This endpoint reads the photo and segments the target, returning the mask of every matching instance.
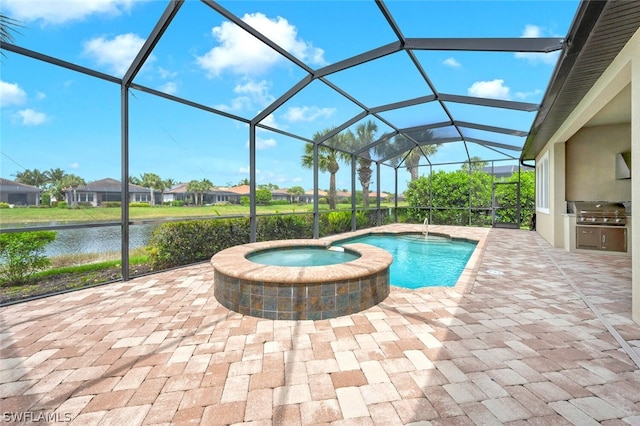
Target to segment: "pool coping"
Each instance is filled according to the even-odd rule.
[[[329,240],[299,239],[290,239],[250,243],[225,249],[217,253],[212,257],[210,262],[214,269],[228,276],[243,280],[270,283],[304,284],[322,281],[330,281],[356,279],[365,275],[371,275],[382,271],[389,267],[393,260],[392,255],[383,249],[366,244],[356,243],[343,245],[345,248],[360,255],[357,259],[338,264],[319,266],[281,266],[267,265],[251,262],[246,256],[257,251],[281,248],[302,247],[328,248],[332,245]]]
[[[389,224],[325,237],[318,239],[302,239],[280,240],[250,243],[225,249],[212,257],[210,262],[213,267],[228,275],[239,279],[267,282],[277,282],[306,284],[323,280],[338,280],[356,278],[366,273],[373,274],[389,266],[393,259],[392,255],[384,250],[370,245],[358,243],[348,243],[343,246],[361,255],[358,259],[336,265],[295,267],[264,265],[249,261],[245,256],[255,251],[294,246],[328,248],[337,242],[351,238],[369,234],[419,234],[423,232],[423,224]],[[486,238],[491,228],[479,228],[439,225],[429,225],[429,234],[444,236],[454,239],[472,241],[476,242],[476,246],[460,276],[454,286],[434,286],[411,289],[390,285],[398,290],[412,292],[429,292],[454,291],[458,293],[468,293],[472,291],[486,247]],[[265,275],[269,278],[265,281]]]

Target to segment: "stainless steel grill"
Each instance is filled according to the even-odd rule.
[[[576,217],[576,221],[578,225],[618,226],[625,226],[626,222],[626,211],[624,203],[608,202],[574,201]]]

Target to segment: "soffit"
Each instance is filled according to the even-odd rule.
[[[523,149],[520,161],[534,160],[538,155],[615,58],[640,26],[640,1],[610,1],[604,2],[592,1],[583,3],[573,26],[567,53],[558,66]],[[624,92],[621,98],[610,104],[610,108],[616,108],[619,112],[611,116],[612,110],[605,107],[606,111],[599,115],[595,123],[602,122],[603,116],[610,120],[623,120],[620,104],[624,99]]]

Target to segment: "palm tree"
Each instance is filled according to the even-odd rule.
[[[391,159],[392,164],[397,165],[403,160],[411,177],[411,182],[419,178],[419,169],[418,169],[420,161],[423,156],[427,157],[432,156],[436,153],[439,145],[435,144],[430,144],[428,145],[414,146]],[[414,145],[414,143],[405,136],[401,134],[394,137],[394,143],[390,146],[396,145],[405,146]],[[420,132],[417,138],[419,142],[424,142],[433,140],[433,133],[429,130],[425,130]]]
[[[155,206],[155,196],[154,191],[159,190],[163,191],[165,188],[164,181],[160,177],[160,176],[154,173],[143,173],[140,178],[140,186],[150,189],[150,205]]]
[[[211,191],[213,187],[213,183],[209,180],[205,178],[198,182],[198,188],[200,192],[201,205],[204,205],[204,194],[207,192]]]
[[[336,209],[336,174],[339,169],[339,160],[344,161],[348,155],[338,151],[324,144],[318,146],[318,169],[323,172],[330,172],[330,185],[328,199],[329,207],[332,211]],[[305,151],[301,159],[303,168],[314,168],[313,148],[313,144],[305,144]],[[332,146],[344,146],[349,137],[348,134],[337,134],[329,139]],[[316,133],[312,136],[314,140],[318,140],[322,138],[328,133],[334,130],[331,128]]]
[[[358,166],[357,170],[358,176],[363,192],[363,205],[365,208],[369,207],[369,187],[371,180],[372,173],[371,166],[371,149],[367,149],[358,155]],[[352,150],[355,150],[369,146],[374,142],[375,133],[378,131],[377,123],[369,119],[367,122],[359,124],[356,129],[356,136],[353,142]]]
[[[287,193],[290,194],[290,198],[291,196],[290,202],[293,203],[294,198],[299,202],[300,202],[300,198],[305,192],[304,188],[301,186],[293,186],[287,190]]]
[[[23,26],[19,24],[19,21],[13,19],[7,16],[0,12],[0,41],[4,43],[9,43],[13,44],[15,41],[14,37],[14,33],[18,32],[16,28]],[[4,52],[0,52],[3,57],[7,57]]]
[[[61,200],[64,195],[63,190],[63,186],[62,182],[67,175],[65,171],[59,168],[52,168],[44,172],[47,178],[48,182],[48,193],[57,200]]]
[[[18,172],[14,175],[17,181],[21,183],[43,189],[48,182],[48,178],[46,172],[42,172],[36,168],[32,170],[26,168],[23,172]]]
[[[77,195],[76,191],[79,186],[86,184],[83,178],[73,174],[69,174],[64,177],[62,184],[64,188],[72,188],[73,196],[71,201],[72,207],[77,207]]]
[[[478,156],[471,157],[469,162],[462,163],[461,168],[464,171],[468,173],[479,172],[483,171],[483,168],[489,163],[486,161],[484,161]]]
[[[202,179],[201,181],[193,180],[188,183],[186,187],[187,192],[190,192],[194,194],[194,203],[196,206],[203,204],[204,193],[210,191],[213,186],[212,182],[207,179]]]

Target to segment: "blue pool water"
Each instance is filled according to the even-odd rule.
[[[347,251],[338,251],[321,248],[297,247],[299,248],[291,248],[259,251],[246,256],[250,261],[262,264],[276,266],[322,266],[342,263],[357,259],[360,255]]]
[[[339,245],[351,243],[364,243],[385,249],[393,255],[393,262],[390,269],[390,284],[400,287],[412,289],[434,286],[454,286],[467,263],[476,246],[477,242],[451,240],[443,237],[431,236],[427,239],[422,235],[367,235],[339,242]]]

